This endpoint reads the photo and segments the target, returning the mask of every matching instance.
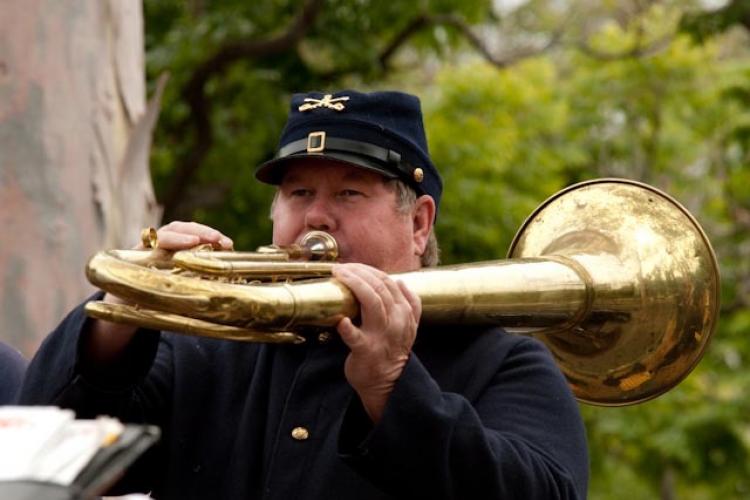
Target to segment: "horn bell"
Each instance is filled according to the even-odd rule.
[[[720,295],[719,271],[714,251],[699,224],[685,208],[665,193],[649,185],[625,179],[599,179],[574,185],[552,196],[531,214],[516,234],[508,253],[510,259],[546,258],[569,263],[587,284],[587,310],[568,328],[538,329],[529,333],[540,338],[552,352],[578,399],[591,404],[617,406],[649,400],[673,388],[697,365],[708,345],[718,318]]]

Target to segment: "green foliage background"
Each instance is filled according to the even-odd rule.
[[[313,21],[287,50],[238,58],[206,79],[203,91],[209,104],[210,147],[194,172],[184,171],[205,132],[194,124],[195,113],[185,89],[203,63],[229,44],[268,39],[283,33],[309,2],[282,0],[187,2],[165,0],[145,3],[149,85],[164,71],[170,74],[152,154],[152,171],[161,201],[178,179],[184,184],[178,203],[168,207],[169,215],[203,221],[233,236],[238,248],[248,249],[270,241],[267,212],[272,190],[253,181],[253,167],[273,155],[291,91],[346,88],[371,89],[394,88],[422,95],[431,152],[444,177],[446,189],[437,226],[444,264],[501,258],[522,221],[545,198],[573,182],[607,175],[647,181],[675,196],[698,218],[715,246],[722,273],[722,309],[719,328],[702,363],[677,389],[647,404],[619,409],[583,407],[592,456],[590,498],[750,498],[750,368],[750,311],[747,306],[750,287],[750,66],[749,37],[737,13],[747,2],[729,2],[723,10],[707,11],[700,2],[544,1],[426,0],[418,2],[377,2],[373,0],[321,0]]]

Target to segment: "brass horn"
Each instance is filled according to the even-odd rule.
[[[625,179],[599,179],[574,185],[550,197],[532,213],[516,234],[506,260],[440,267],[393,275],[407,284],[423,301],[423,323],[479,325],[500,325],[510,332],[538,337],[549,347],[579,400],[592,404],[616,406],[642,402],[662,394],[678,384],[699,361],[715,328],[719,304],[719,272],[713,249],[699,224],[678,202],[654,187]],[[194,278],[137,265],[110,251],[97,253],[88,264],[87,275],[93,285],[140,305],[131,307],[92,302],[87,305],[87,314],[102,319],[227,339],[278,342],[301,342],[304,330],[329,329],[343,316],[356,317],[359,307],[348,289],[332,278],[251,285],[227,283]],[[318,266],[312,274],[323,273],[330,263],[299,262],[297,266]],[[278,263],[264,263],[271,277]]]

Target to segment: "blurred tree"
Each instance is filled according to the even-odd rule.
[[[266,213],[272,190],[253,181],[254,166],[273,155],[276,140],[285,119],[288,96],[292,91],[371,85],[398,71],[399,76],[427,57],[437,57],[464,41],[490,54],[469,26],[493,17],[492,1],[435,0],[417,3],[394,3],[342,0],[296,2],[268,0],[251,3],[236,1],[209,4],[174,2],[146,3],[148,71],[151,78],[168,70],[172,79],[165,95],[163,114],[151,160],[158,196],[164,207],[164,219],[195,218],[218,227],[233,236],[238,247],[250,247],[267,242],[270,231]],[[520,51],[504,54],[499,63],[527,55]]]
[[[148,167],[151,132],[159,109],[158,98],[149,109],[146,105],[145,94],[142,9],[137,1],[15,1],[0,4],[0,199],[2,203],[0,218],[5,235],[0,250],[0,269],[4,286],[0,288],[0,337],[31,356],[42,339],[71,307],[94,290],[83,277],[86,259],[100,247],[131,245],[129,238],[146,224],[152,224],[159,218]]]
[[[738,25],[750,30],[750,3],[745,0],[732,0],[725,3],[722,7],[710,11],[698,10],[685,12],[681,20],[681,26],[682,30],[692,35],[699,41],[703,41],[732,27]]]

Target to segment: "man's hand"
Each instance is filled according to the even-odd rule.
[[[231,250],[233,246],[232,240],[213,228],[193,222],[186,222],[174,221],[160,228],[157,233],[158,248],[171,251],[189,249],[201,244],[210,244],[216,249]],[[131,325],[117,324],[95,319],[91,324],[87,344],[87,352],[89,360],[95,364],[105,364],[114,361],[130,341],[138,328]],[[121,304],[126,303],[115,296],[108,293],[103,300],[107,302]],[[143,244],[139,242],[135,249],[144,249]]]
[[[174,221],[158,229],[157,234],[158,247],[162,249],[175,251],[192,248],[201,244],[211,244],[216,250],[231,250],[233,246],[232,240],[218,231],[208,226],[193,222]],[[142,242],[134,248],[139,249],[144,248]]]
[[[370,418],[376,423],[380,420],[388,399],[410,356],[421,314],[421,300],[400,281],[395,281],[382,271],[362,264],[339,264],[334,267],[333,276],[348,287],[360,304],[361,323],[355,326],[349,318],[342,319],[337,326],[338,333],[351,351],[345,363],[345,376],[359,396]]]

